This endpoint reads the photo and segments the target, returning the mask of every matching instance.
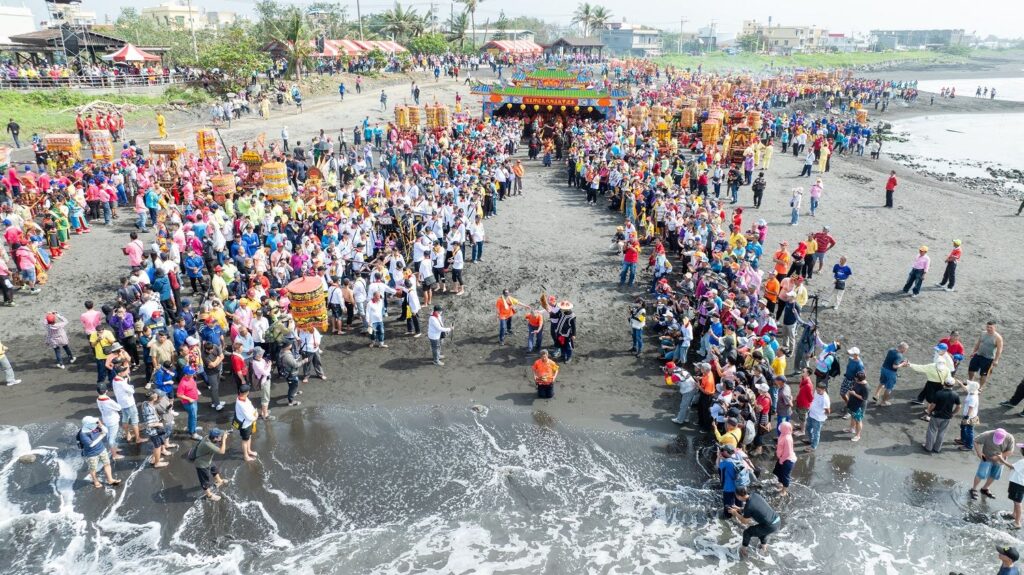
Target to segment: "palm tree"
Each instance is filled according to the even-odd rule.
[[[306,25],[304,16],[298,8],[292,8],[280,22],[274,24],[271,36],[282,48],[286,55],[289,69],[293,73],[293,78],[297,79],[301,77],[301,69],[305,60],[310,57],[312,50],[310,31]]]
[[[450,17],[447,23],[447,29],[446,38],[448,42],[457,43],[461,50],[464,46],[469,26],[469,19],[467,13],[464,11]]]
[[[380,32],[386,35],[390,35],[393,41],[400,41],[415,36],[422,32],[423,28],[421,20],[415,9],[406,9],[402,7],[400,3],[396,1],[394,7],[384,12],[382,16],[382,21]]]
[[[612,16],[610,10],[600,5],[594,5],[592,9],[590,24],[590,32],[592,33],[598,30],[605,28]]]
[[[475,43],[476,39],[475,32],[476,34],[475,21],[475,12],[479,5],[484,0],[457,0],[466,6],[466,12],[469,14],[472,32],[471,45],[475,48],[476,44]]]
[[[594,6],[593,6],[587,2],[581,2],[573,14],[572,23],[580,25],[582,30],[582,36],[586,37],[593,18]]]

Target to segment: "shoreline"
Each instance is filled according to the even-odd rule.
[[[635,294],[613,287],[618,265],[606,242],[620,216],[601,207],[586,207],[577,190],[565,187],[562,167],[546,169],[527,162],[526,196],[503,203],[498,219],[489,224],[485,263],[468,268],[469,295],[455,305],[451,318],[460,326],[448,348],[451,357],[443,370],[431,369],[423,341],[395,336],[396,328],[389,324],[390,351],[376,354],[358,336],[325,337],[324,363],[330,378],[345,370],[345,377],[308,385],[303,405],[504,405],[538,410],[522,345],[497,348],[492,327],[493,299],[506,286],[524,300],[534,300],[540,284],[573,300],[581,311],[581,360],[563,373],[556,399],[542,408],[554,416],[608,430],[632,430],[689,437],[695,434],[670,423],[679,395],[664,386],[652,357],[636,360],[628,353],[628,331],[615,313]],[[856,271],[843,311],[822,311],[823,330],[842,334],[863,350],[872,383],[884,350],[902,338],[912,342],[911,357],[916,361],[952,326],[958,326],[966,341],[976,336],[986,312],[1002,320],[1004,336],[1012,347],[1024,340],[1021,302],[1005,296],[1024,280],[1024,271],[1008,269],[998,254],[1014,254],[1019,244],[1001,217],[1010,211],[1010,201],[965,190],[958,184],[911,172],[891,159],[844,158],[834,163],[818,218],[802,217],[800,226],[789,230],[786,188],[807,183],[797,177],[798,161],[776,153],[763,211],[750,209],[749,189],[743,188],[741,203],[752,217],[764,217],[772,227],[769,241],[794,238],[831,224]],[[1,311],[12,362],[25,383],[9,390],[0,409],[0,421],[20,426],[42,422],[69,422],[93,411],[91,362],[76,321],[83,299],[101,300],[112,292],[123,263],[118,254],[132,223],[125,209],[114,227],[74,238],[70,254],[57,263],[41,296],[19,298],[19,308]],[[903,403],[917,392],[919,383],[907,373],[897,388],[898,405],[870,413],[865,439],[853,451],[855,456],[964,481],[969,477],[965,458],[952,450],[932,458],[913,450],[925,430]],[[304,115],[274,115],[268,123],[249,117],[223,133],[232,144],[264,132],[273,139],[283,123],[302,140],[329,120],[331,130],[350,129],[367,111],[375,118],[389,117],[374,106],[376,94],[370,89],[338,106],[329,95],[309,100]],[[952,294],[927,291],[915,302],[896,295],[915,247],[926,241],[940,254],[952,237],[962,237],[970,248],[960,277],[968,288]],[[81,360],[69,371],[54,370],[38,324],[45,310],[56,307],[72,321],[69,331]],[[981,408],[985,423],[1001,420],[994,404],[1013,389],[1024,360],[1008,356]],[[914,105],[871,117],[871,123],[934,113],[993,113],[978,102],[965,106],[959,98],[930,106]],[[436,97],[451,102],[459,90],[472,117],[479,104],[458,83],[435,84],[423,76],[424,102]],[[889,169],[900,171],[901,185],[895,210],[880,210],[883,180]],[[843,422],[830,420],[819,458],[852,450],[833,436]],[[110,258],[114,274],[92,264],[85,255],[98,253]],[[828,295],[828,280],[813,279],[812,291]],[[1024,111],[1024,103],[1001,104],[996,107]],[[203,124],[173,126],[179,135]],[[994,230],[978,228],[975,221],[995,222]],[[129,134],[145,142],[144,125]],[[391,84],[392,93],[404,92],[402,84]],[[966,205],[974,212],[968,218],[961,213]],[[201,418],[212,419],[204,405]]]

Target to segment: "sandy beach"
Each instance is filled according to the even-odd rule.
[[[426,339],[405,338],[393,318],[388,328],[389,350],[368,349],[362,335],[326,336],[323,360],[328,379],[304,385],[303,406],[400,410],[411,406],[484,407],[543,415],[575,426],[608,432],[641,431],[663,438],[655,449],[682,450],[681,462],[693,463],[692,449],[708,441],[690,428],[681,429],[669,421],[675,415],[679,394],[665,386],[654,356],[632,356],[625,308],[638,291],[617,288],[618,260],[608,243],[622,216],[603,207],[586,206],[582,192],[566,187],[564,167],[543,168],[539,162],[527,162],[523,195],[500,203],[497,217],[488,221],[484,262],[466,267],[467,296],[437,296],[456,332],[446,344],[446,367],[432,367]],[[1008,348],[981,399],[982,430],[1003,426],[1024,441],[1024,419],[996,404],[1009,397],[1024,372],[1024,358],[1016,351],[1024,340],[1021,252],[1022,234],[1015,200],[985,195],[915,173],[892,161],[849,156],[835,158],[824,179],[825,191],[816,218],[802,214],[798,226],[789,226],[789,189],[810,186],[814,179],[798,178],[802,161],[776,150],[761,210],[753,209],[750,188],[740,188],[745,220],[765,219],[769,226],[766,253],[786,239],[792,244],[827,225],[838,242],[826,262],[827,269],[843,254],[853,271],[841,310],[820,310],[821,333],[860,348],[873,387],[884,352],[901,340],[910,343],[909,360],[927,363],[936,342],[958,328],[969,351],[987,320],[996,320]],[[84,300],[107,301],[127,265],[120,253],[133,223],[131,211],[124,208],[115,224],[72,239],[70,252],[51,269],[50,280],[40,295],[18,297],[18,307],[0,311],[3,339],[22,385],[1,389],[0,420],[6,425],[73,423],[94,412],[94,366],[77,318]],[[891,407],[869,407],[863,440],[855,445],[839,432],[847,425],[838,419],[827,422],[818,454],[802,458],[797,469],[842,458],[952,480],[947,487],[960,498],[974,470],[974,457],[947,447],[940,456],[920,452],[926,425],[909,402],[925,381],[904,370]],[[536,301],[541,291],[574,301],[579,327],[577,360],[562,371],[555,400],[535,400],[522,320],[517,321],[512,345],[498,347],[494,302],[504,287],[522,301]],[[275,139],[285,124],[294,139],[308,141],[317,129],[348,132],[365,116],[384,122],[393,115],[378,108],[379,86],[371,85],[359,96],[350,93],[343,104],[328,96],[311,99],[302,114],[275,110],[269,122],[250,116],[221,131],[229,146],[265,133]],[[957,98],[929,103],[924,95],[915,104],[893,104],[885,114],[871,114],[872,124],[927,114],[1022,113],[1024,103]],[[81,360],[64,372],[52,366],[52,352],[43,345],[42,316],[53,309],[72,319],[72,343]],[[920,297],[912,299],[899,292],[921,244],[931,247],[932,267]],[[423,100],[453,102],[456,91],[474,114],[480,103],[461,85],[422,77]],[[934,288],[942,273],[942,261],[954,237],[963,240],[964,253],[955,293]],[[295,430],[304,426],[301,412],[278,407],[272,427]],[[169,123],[172,138],[193,142],[198,124],[176,116]],[[974,74],[974,70],[889,71],[877,75],[911,79],[932,74]],[[884,209],[884,183],[891,168],[899,177],[895,209]],[[825,300],[832,291],[828,271],[810,281],[809,291]],[[409,97],[408,79],[387,87],[391,104]],[[153,126],[129,126],[128,135],[144,143],[154,136]],[[216,418],[204,405],[199,418],[207,424],[227,425],[228,412]],[[1006,508],[1002,485],[996,509]],[[132,448],[127,453],[140,462],[142,456]]]

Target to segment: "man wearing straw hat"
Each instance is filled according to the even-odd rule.
[[[561,350],[561,356],[566,364],[571,363],[573,353],[575,345],[576,328],[576,318],[573,312],[573,304],[567,300],[563,300],[557,305],[561,312],[561,316],[556,327],[557,342]]]

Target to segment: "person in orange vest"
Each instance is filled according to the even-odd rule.
[[[85,142],[85,134],[86,124],[84,119],[79,112],[76,117],[76,128],[80,137],[80,141]]]
[[[535,309],[527,313],[526,318],[528,326],[528,332],[527,351],[532,353],[541,351],[542,346],[545,319],[546,315],[543,310]]]
[[[547,350],[542,350],[538,359],[532,365],[537,390],[538,398],[551,399],[554,395],[554,383],[559,370],[558,364],[550,358]]]
[[[777,308],[780,291],[780,283],[776,276],[770,274],[764,285],[764,297],[767,301],[767,306],[769,313],[774,314]]]
[[[512,319],[516,312],[515,307],[522,304],[515,298],[511,297],[508,289],[504,289],[501,297],[499,297],[496,303],[497,314],[499,322],[499,345],[504,345],[506,335],[513,335],[512,323]]]
[[[522,195],[522,188],[523,178],[525,171],[523,166],[521,160],[516,160],[516,161],[512,168],[513,178],[511,187],[512,191],[511,195]]]

